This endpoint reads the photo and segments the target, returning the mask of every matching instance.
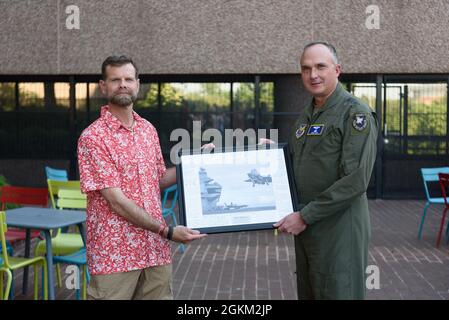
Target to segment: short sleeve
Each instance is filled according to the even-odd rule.
[[[101,190],[107,188],[120,187],[120,176],[110,155],[103,144],[97,143],[88,137],[82,135],[78,142],[78,161],[80,176],[81,191],[84,193],[97,190]]]
[[[166,171],[166,167],[165,164],[160,145],[160,143],[156,129],[154,127],[152,128],[153,136],[154,146],[156,154],[156,165],[158,174],[158,178],[159,180],[164,176]]]

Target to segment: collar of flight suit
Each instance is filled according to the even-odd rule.
[[[314,110],[313,102],[313,98],[310,104],[306,110],[306,115],[308,120],[310,121],[314,118],[316,118],[322,113],[332,108],[340,103],[343,98],[345,90],[344,89],[340,82],[338,82],[336,87],[333,93],[328,98],[323,106],[319,108],[318,112],[313,117],[313,108]]]

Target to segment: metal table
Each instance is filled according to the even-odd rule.
[[[44,233],[46,241],[46,254],[48,278],[48,292],[50,301],[55,299],[53,265],[52,243],[51,230],[66,227],[73,225],[77,225],[80,231],[84,243],[85,245],[85,236],[83,224],[86,219],[86,215],[85,211],[67,210],[62,210],[50,208],[26,207],[21,208],[6,210],[6,221],[8,226],[19,228],[26,229],[25,257],[30,257],[30,235],[31,229],[35,229],[40,230]],[[24,281],[23,286],[25,293],[27,289],[27,281]],[[24,274],[27,280],[28,276],[28,269],[25,269]]]

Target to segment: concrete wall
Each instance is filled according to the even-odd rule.
[[[339,51],[345,73],[449,73],[449,40],[449,1],[443,0],[212,0],[119,0],[113,1],[69,0],[45,0],[25,1],[0,0],[0,11],[2,15],[0,22],[0,74],[98,74],[101,63],[107,55],[121,53],[131,55],[140,67],[142,73],[155,74],[227,74],[238,73],[261,74],[265,73],[290,74],[299,72],[298,57],[304,45],[313,40],[325,40],[334,43]],[[380,12],[380,29],[368,30],[365,23],[369,15],[365,11],[370,4],[378,5]],[[65,28],[68,15],[65,11],[68,5],[76,5],[80,11],[80,30]]]

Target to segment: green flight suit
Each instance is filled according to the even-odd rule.
[[[378,127],[376,115],[367,105],[349,93],[338,83],[336,89],[321,108],[314,115],[312,104],[300,115],[293,128],[290,143],[296,184],[298,191],[300,213],[308,226],[305,231],[295,237],[298,295],[298,299],[363,299],[365,295],[365,270],[367,266],[369,240],[371,231],[366,192],[370,179],[376,156],[376,144],[378,133]]]

